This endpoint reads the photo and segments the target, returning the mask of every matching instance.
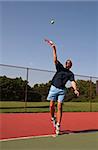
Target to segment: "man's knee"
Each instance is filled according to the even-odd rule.
[[[60,110],[61,112],[62,108],[62,103],[58,102],[58,110]]]
[[[50,104],[50,109],[55,109],[55,105],[53,101],[51,101]]]

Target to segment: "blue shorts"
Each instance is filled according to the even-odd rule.
[[[65,95],[66,91],[65,89],[61,89],[54,87],[56,86],[51,85],[50,89],[47,99],[48,100],[54,101],[59,100],[57,101],[62,103],[64,100]]]

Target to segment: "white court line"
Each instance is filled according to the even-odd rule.
[[[48,135],[36,136],[30,136],[26,137],[14,138],[4,139],[0,139],[0,142],[5,141],[9,141],[20,140],[29,139],[36,138],[49,137],[56,137],[56,134],[50,134],[52,135]]]

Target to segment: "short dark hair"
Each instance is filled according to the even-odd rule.
[[[66,66],[69,61],[72,67],[72,61],[69,59],[66,60]]]

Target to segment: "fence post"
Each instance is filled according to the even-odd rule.
[[[26,68],[26,81],[25,94],[25,104],[24,109],[25,107],[25,111],[26,113],[27,104],[27,100],[28,88],[28,76],[29,68]]]
[[[90,112],[92,112],[92,77],[90,77]]]
[[[96,80],[96,95],[98,95],[98,80]]]

